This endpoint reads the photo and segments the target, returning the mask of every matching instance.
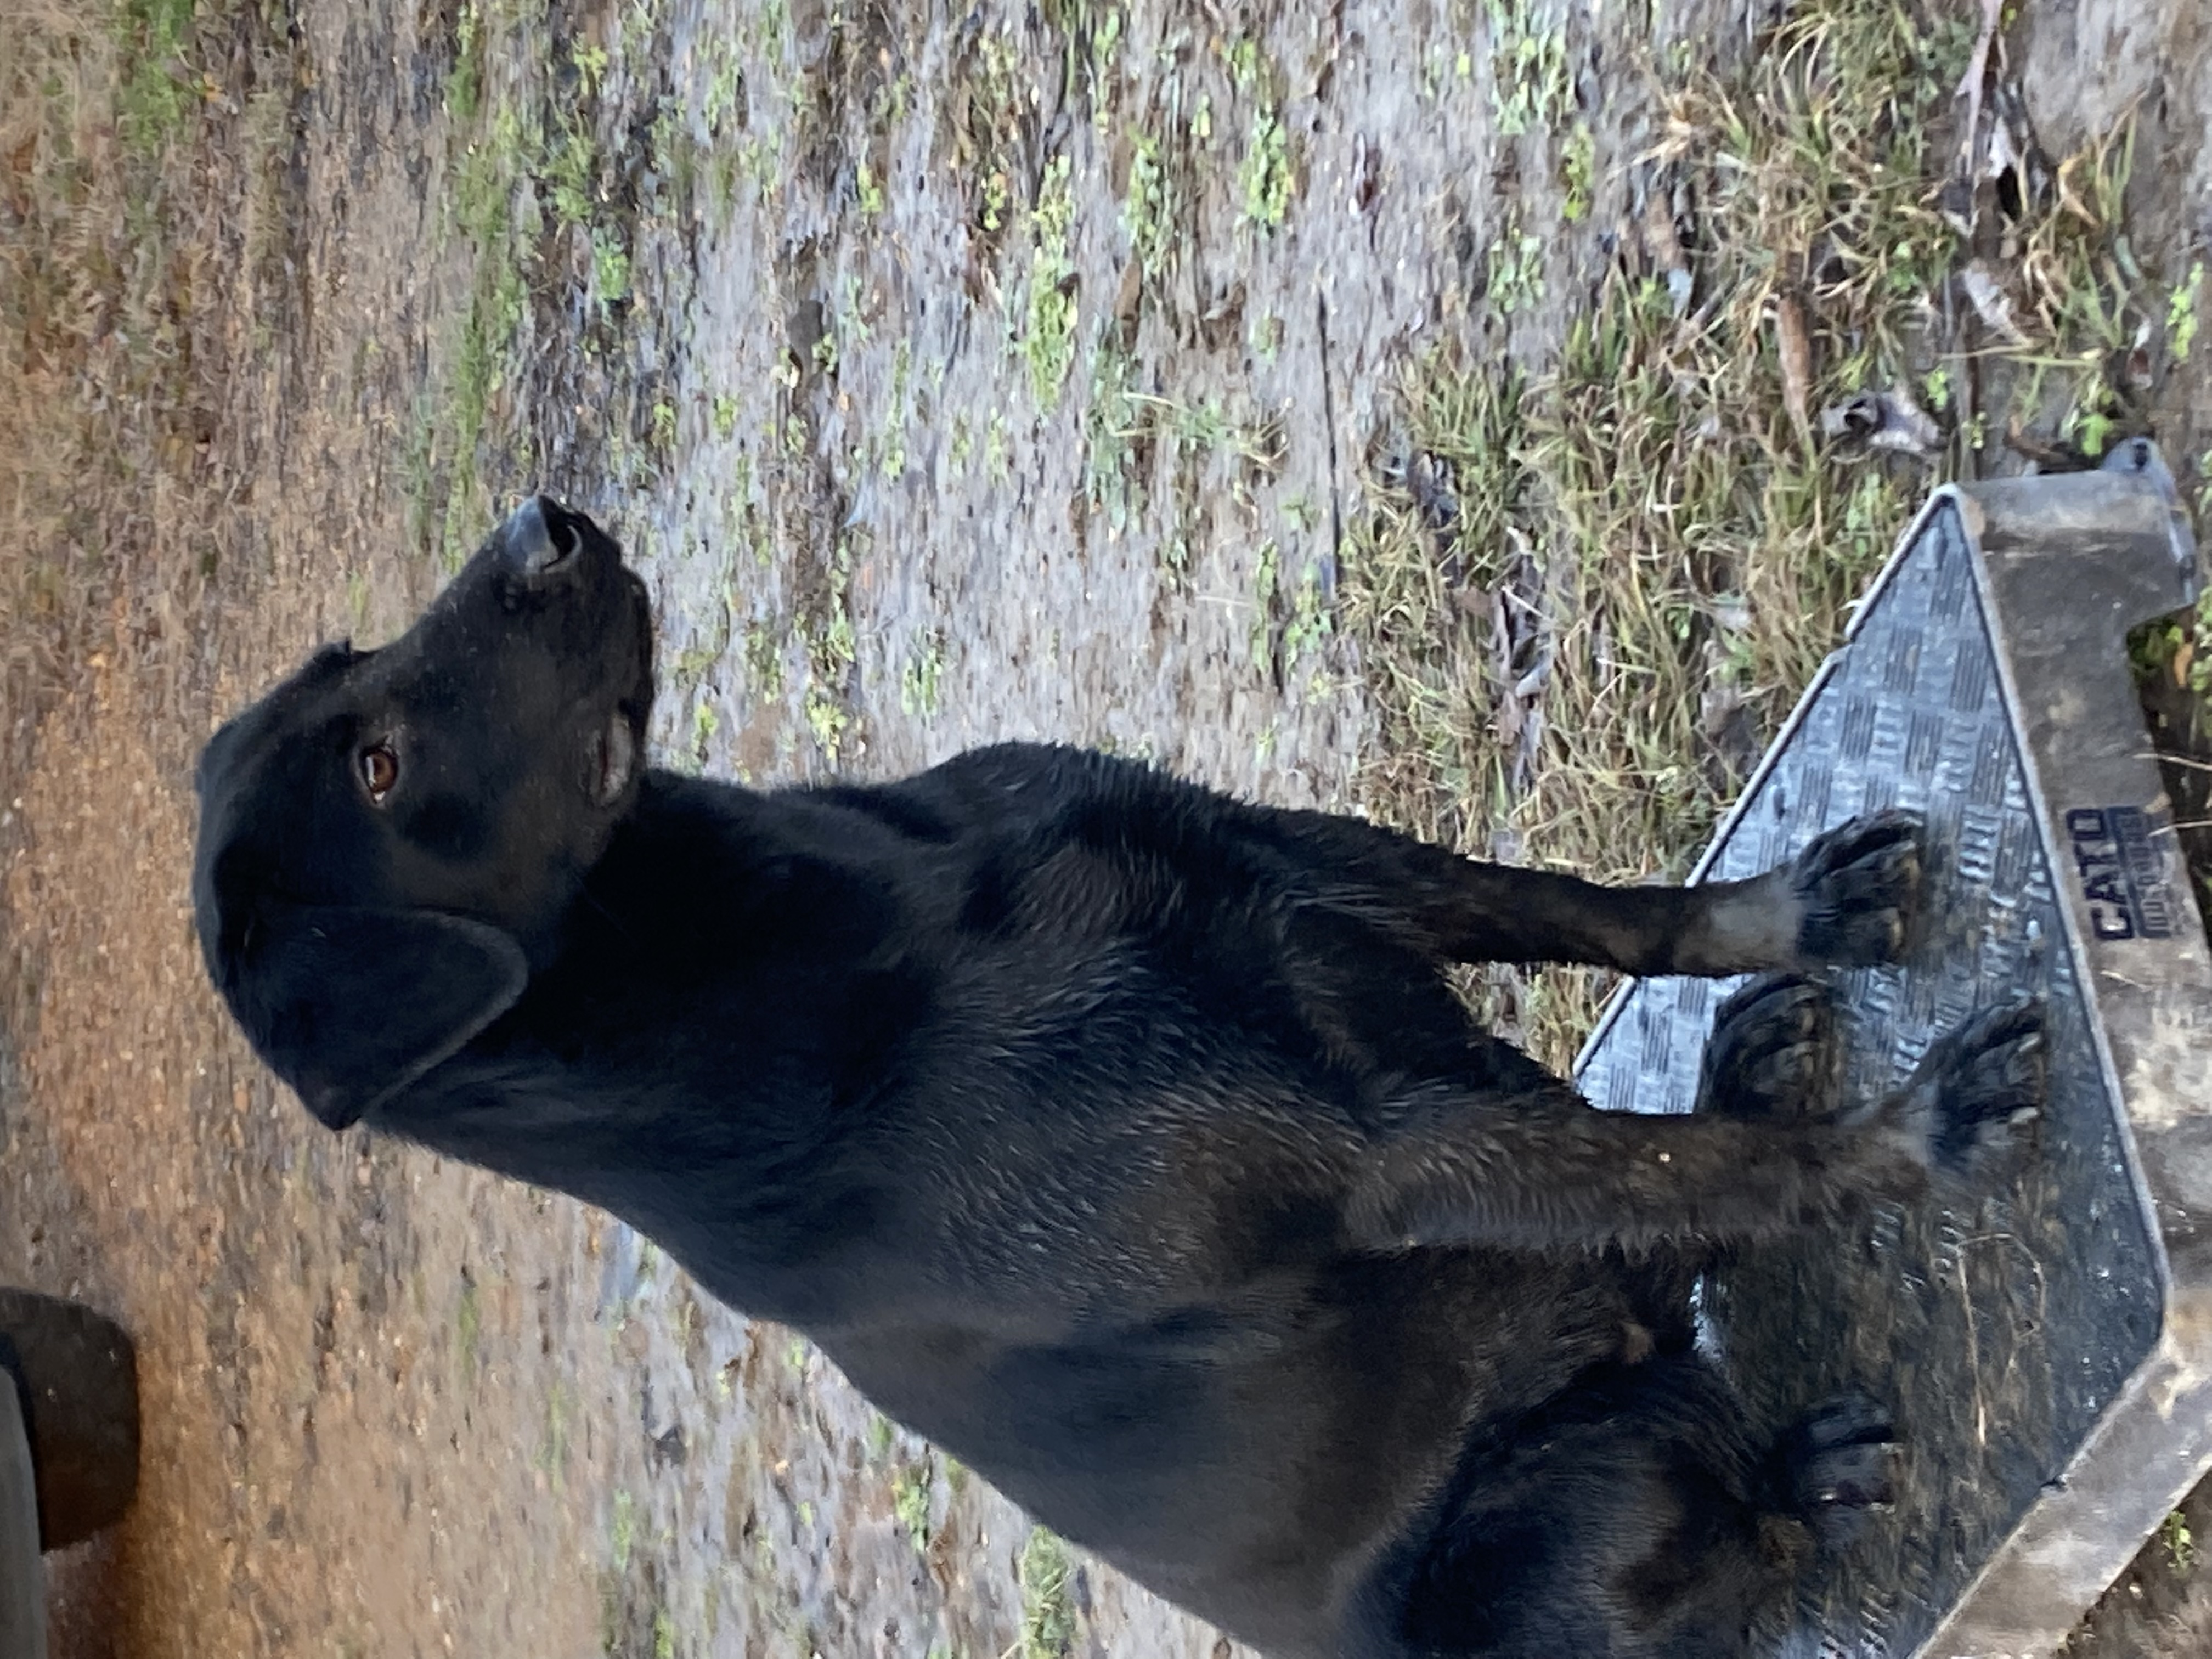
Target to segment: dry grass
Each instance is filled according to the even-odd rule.
[[[3,0],[0,18],[9,47],[0,58],[0,789],[25,768],[38,714],[82,662],[99,653],[122,653],[171,687],[191,670],[201,593],[228,554],[217,525],[191,504],[240,458],[222,453],[222,401],[232,395],[238,305],[276,246],[267,189],[286,136],[285,73],[269,71],[283,51],[248,0],[196,14],[191,0],[125,0],[108,9],[70,8],[51,0]],[[228,84],[196,67],[210,39],[230,46]]]
[[[10,621],[0,635],[0,724],[11,750],[20,749],[43,692],[52,685],[70,630],[82,621],[106,528],[76,483],[103,460],[95,409],[101,343],[121,323],[115,301],[123,253],[112,229],[120,215],[121,194],[113,114],[121,82],[114,34],[46,0],[16,1],[0,14],[12,48],[0,62],[0,164],[6,167],[6,234],[0,236],[0,503],[10,556],[0,562],[0,610]]]
[[[1928,22],[1898,0],[1820,0],[1797,7],[1739,71],[1680,68],[1663,85],[1664,137],[1634,171],[1639,204],[1595,301],[1565,317],[1553,366],[1523,386],[1513,369],[1440,356],[1407,386],[1403,450],[1378,465],[1373,509],[1348,558],[1346,608],[1383,711],[1384,740],[1367,792],[1376,814],[1473,850],[1559,865],[1611,879],[1680,876],[1826,651],[1917,499],[1943,474],[1977,471],[1995,457],[1995,405],[2093,453],[2130,426],[2110,364],[2163,302],[2125,258],[2119,213],[2130,158],[2124,135],[2060,165],[2050,201],[2002,227],[1992,206],[1971,245],[1935,209],[1954,149],[1946,125],[1972,35],[1954,15]],[[1607,985],[1587,974],[1494,985],[1492,1007],[1553,1065],[1568,1061]],[[1934,417],[1942,435],[1924,457],[1824,443],[1819,412],[1865,392],[1907,397]],[[1959,300],[1957,276],[1983,243],[2008,283],[2014,332],[2001,337]]]

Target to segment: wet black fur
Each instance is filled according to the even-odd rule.
[[[649,770],[600,802],[611,722],[641,737],[652,689],[644,592],[596,526],[544,505],[570,557],[532,574],[500,532],[411,632],[380,653],[330,649],[214,738],[204,759],[196,908],[209,969],[258,1050],[326,1123],[369,1125],[605,1207],[654,1238],[731,1306],[804,1330],[886,1412],[940,1443],[1063,1534],[1278,1659],[1303,1656],[1747,1654],[1784,1606],[1824,1516],[1878,1498],[1879,1413],[1832,1407],[1778,1442],[1759,1434],[1689,1338],[1687,1275],[1703,1248],[1834,1221],[1868,1194],[1911,1194],[1925,1179],[1932,1127],[1875,1113],[1850,1123],[1787,1101],[1667,1121],[1607,1115],[1472,1023],[1443,975],[1455,960],[1593,960],[1644,972],[1789,968],[1897,949],[1918,871],[1911,825],[1887,818],[1829,838],[1794,867],[1735,888],[1616,890],[1472,862],[1350,818],[1248,805],[1127,762],[1062,748],[993,747],[896,783],[763,792]],[[380,742],[397,753],[400,781],[380,805],[362,787],[360,752]]]

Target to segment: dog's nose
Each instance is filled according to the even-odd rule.
[[[549,521],[543,497],[532,496],[517,508],[501,527],[499,544],[501,558],[516,574],[534,577],[550,568],[573,550],[574,531],[568,532],[568,546],[561,546]]]

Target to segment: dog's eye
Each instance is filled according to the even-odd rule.
[[[387,744],[378,744],[362,750],[357,763],[361,781],[373,803],[380,805],[398,781],[399,768],[397,754]]]

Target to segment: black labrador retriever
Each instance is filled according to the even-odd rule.
[[[1688,1287],[1710,1250],[1821,1225],[1972,1173],[2038,1098],[2040,1040],[2033,1009],[1999,1010],[1945,1042],[1895,1097],[1857,1109],[1824,1098],[1832,1018],[1811,981],[1774,976],[1739,995],[1712,1048],[1704,1110],[1677,1119],[1607,1115],[1472,1023],[1444,976],[1454,962],[1595,962],[1638,974],[1792,970],[1889,958],[1901,947],[1920,878],[1916,826],[1885,814],[1830,832],[1790,866],[1732,886],[1614,888],[1468,860],[1352,818],[1249,805],[1127,762],[1057,747],[992,747],[894,784],[757,792],[641,765],[653,678],[646,590],[592,521],[542,498],[515,512],[404,637],[374,653],[331,647],[212,738],[203,759],[195,906],[207,966],[254,1047],[327,1126],[360,1121],[602,1206],[651,1236],[726,1304],[806,1332],[880,1407],[970,1464],[1053,1528],[1273,1656],[1744,1655],[1784,1613],[1802,1564],[1884,1495],[1888,1425],[1862,1399],[1818,1404],[1785,1433],[1760,1435],[1694,1340]]]

